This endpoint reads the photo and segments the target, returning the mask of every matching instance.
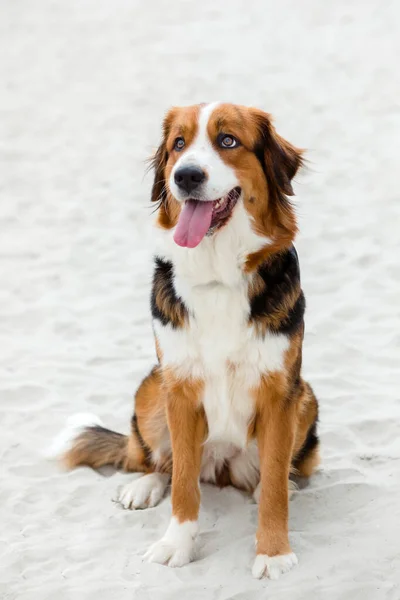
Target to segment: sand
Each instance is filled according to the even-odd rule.
[[[5,600],[88,600],[251,599],[400,600],[400,514],[399,291],[399,84],[398,3],[374,1],[273,1],[188,2],[85,0],[3,0],[0,6],[0,267],[0,474],[0,597]],[[150,194],[151,176],[144,177],[146,158],[158,142],[160,119],[168,106],[221,99],[259,106],[275,114],[278,131],[297,145],[308,148],[309,168],[297,181],[297,207],[301,230],[297,243],[308,306],[303,367],[321,402],[322,466],[309,487],[295,495],[290,505],[291,540],[300,565],[277,582],[251,579],[257,511],[251,500],[237,490],[203,486],[199,561],[177,571],[142,561],[143,552],[164,532],[171,512],[168,497],[158,508],[137,512],[125,511],[111,501],[119,485],[133,477],[119,474],[107,479],[84,468],[67,475],[41,456],[70,414],[93,411],[112,428],[128,432],[133,392],[154,359],[148,303],[152,241]]]

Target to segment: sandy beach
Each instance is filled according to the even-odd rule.
[[[309,0],[204,2],[112,0],[3,0],[0,4],[0,459],[0,598],[6,600],[262,600],[400,600],[400,257],[399,146],[400,133],[399,4],[374,0],[323,2]],[[103,476],[83,468],[66,474],[43,454],[70,414],[92,412],[113,429],[128,432],[134,391],[155,360],[148,299],[153,245],[150,187],[145,161],[159,142],[161,117],[169,106],[215,100],[224,100],[257,106],[273,114],[278,132],[307,151],[308,167],[297,179],[295,200],[301,232],[297,241],[307,305],[303,371],[320,399],[321,469],[307,488],[295,494],[290,504],[291,541],[300,565],[277,582],[251,578],[258,507],[247,496],[234,489],[203,486],[198,561],[177,571],[143,561],[143,554],[165,531],[171,512],[169,496],[155,509],[128,512],[112,501],[119,486],[136,475]]]

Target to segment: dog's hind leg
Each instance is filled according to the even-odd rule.
[[[319,439],[317,434],[318,412],[318,401],[310,385],[300,379],[298,405],[298,423],[295,443],[292,461],[292,473],[301,477],[309,478],[315,470],[320,462],[319,449]]]
[[[140,385],[135,397],[135,413],[132,419],[130,435],[124,435],[113,431],[104,427],[100,420],[92,415],[77,415],[69,419],[67,426],[55,442],[50,453],[60,458],[62,462],[69,470],[81,466],[88,466],[94,469],[98,469],[107,466],[127,472],[136,472],[151,473],[157,471],[169,472],[171,463],[169,438],[163,393],[162,378],[160,370],[157,365]]]

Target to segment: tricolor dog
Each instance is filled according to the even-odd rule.
[[[289,474],[309,477],[319,463],[319,444],[317,434],[318,402],[310,386],[301,376],[305,302],[300,282],[299,262],[293,243],[297,229],[294,211],[288,197],[293,195],[292,180],[302,163],[302,152],[276,133],[269,115],[257,109],[225,103],[214,103],[171,109],[164,120],[162,141],[152,161],[155,173],[151,199],[157,204],[156,223],[162,243],[154,262],[151,309],[158,362],[142,382],[135,396],[135,408],[130,436],[109,431],[98,422],[72,421],[72,433],[62,455],[64,463],[70,468],[85,464],[95,469],[108,464],[125,471],[142,472],[143,476],[123,487],[118,499],[125,508],[147,508],[159,503],[172,479],[172,519],[163,537],[149,548],[147,560],[177,567],[193,561],[200,503],[200,481],[234,486],[253,494],[260,508],[253,576],[276,578],[298,563],[288,540]]]

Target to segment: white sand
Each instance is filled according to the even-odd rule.
[[[368,0],[203,1],[199,3],[128,0],[3,0],[0,7],[0,138],[1,243],[0,312],[0,424],[0,597],[5,600],[102,600],[249,599],[400,600],[400,570],[399,237],[399,46],[395,38],[400,4]],[[164,532],[171,511],[168,498],[155,510],[126,512],[110,501],[125,475],[104,478],[84,468],[66,475],[39,455],[68,416],[76,412],[96,412],[109,426],[127,432],[132,409],[131,395],[154,359],[148,303],[152,243],[149,201],[150,177],[143,179],[144,160],[158,140],[160,118],[168,105],[223,99],[261,106],[276,115],[278,130],[296,144],[310,149],[311,168],[297,184],[301,234],[298,244],[308,308],[303,366],[320,399],[323,464],[311,486],[291,501],[291,538],[300,566],[276,583],[251,579],[257,511],[252,502],[237,490],[203,487],[201,518],[200,560],[178,571],[141,561],[146,548]]]

